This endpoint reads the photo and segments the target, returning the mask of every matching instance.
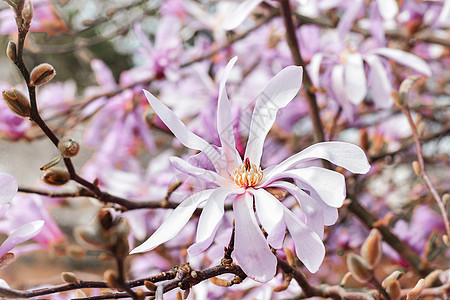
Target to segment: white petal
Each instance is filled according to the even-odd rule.
[[[319,268],[323,261],[325,254],[325,248],[322,241],[319,237],[314,231],[299,220],[291,211],[286,208],[285,211],[285,220],[286,224],[294,242],[295,246],[296,255],[303,263],[308,270],[313,273],[317,272]]]
[[[399,10],[398,6],[395,0],[377,0],[378,9],[380,14],[383,18],[385,20],[393,20],[394,18],[397,14]]]
[[[186,161],[178,157],[170,157],[169,160],[172,166],[173,166],[180,171],[187,174],[208,182],[217,184],[219,186],[229,186],[231,187],[236,185],[230,180],[228,180],[223,177],[212,171],[196,167],[192,165]]]
[[[341,173],[318,167],[309,167],[300,169],[290,170],[280,174],[279,176],[291,178],[301,181],[304,185],[299,187],[304,189],[311,190],[311,188],[316,192],[325,203],[333,207],[341,207],[345,199],[346,194],[345,189],[345,178]]]
[[[264,236],[257,222],[253,209],[253,196],[248,193],[236,196],[233,202],[233,209],[235,216],[235,247],[234,254],[237,262],[248,276],[259,282],[266,282],[272,279],[276,273],[277,263],[276,257],[272,253]]]
[[[39,234],[44,224],[44,221],[40,220],[27,223],[11,233],[8,237],[3,243],[0,247],[0,258],[12,249],[17,245],[22,243],[34,237]]]
[[[232,30],[239,26],[248,16],[262,1],[263,0],[245,0],[240,3],[240,4],[233,8],[233,10],[229,12],[222,26],[225,30]]]
[[[450,25],[450,2],[449,0],[445,0],[444,3],[443,7],[438,18],[438,22],[437,23],[442,26],[446,26]]]
[[[279,205],[279,200],[269,193],[263,189],[258,189],[249,192],[254,195],[256,211],[258,217],[263,227],[268,234],[267,238],[267,242],[275,248],[280,249],[282,245],[284,239],[286,226],[283,220],[283,209]]]
[[[344,39],[346,37],[350,30],[355,20],[357,15],[361,9],[362,4],[363,4],[361,0],[355,0],[357,1],[353,1],[352,5],[347,9],[346,9],[344,13],[340,19],[340,21],[337,27],[337,31],[340,39]]]
[[[226,82],[230,72],[236,61],[238,57],[233,57],[227,65],[224,72],[220,83],[218,104],[217,115],[217,127],[223,151],[224,151],[224,158],[226,158],[226,162],[224,164],[227,170],[231,172],[235,169],[241,164],[240,157],[236,149],[234,134],[233,121],[230,104],[226,91]]]
[[[204,207],[199,219],[198,226],[197,225],[196,243],[190,246],[187,250],[190,256],[195,256],[207,249],[211,244],[224,214],[224,202],[230,192],[228,189],[218,188],[212,193],[211,198]]]
[[[342,65],[337,65],[333,67],[331,74],[331,85],[333,92],[336,97],[337,102],[344,108],[349,105],[350,105],[347,96],[345,89],[344,78],[344,66]]]
[[[153,235],[142,244],[131,251],[130,254],[132,254],[149,251],[171,239],[177,235],[186,224],[198,206],[205,201],[209,199],[214,190],[215,189],[210,189],[195,194],[187,198],[176,207],[164,221],[162,225],[153,233]]]
[[[16,194],[18,189],[18,185],[16,179],[12,176],[8,174],[2,173],[0,173],[0,207],[9,204]]]
[[[311,78],[312,84],[316,86],[319,86],[319,82],[320,66],[323,58],[323,54],[321,53],[315,53],[311,59],[310,63],[308,66],[309,73]]]
[[[365,61],[370,65],[372,74],[371,79],[371,88],[373,99],[377,106],[383,108],[388,108],[392,106],[393,100],[391,96],[392,88],[390,81],[388,77],[385,69],[379,59],[376,55],[369,54],[365,57]]]
[[[370,168],[367,158],[363,150],[359,147],[353,144],[344,142],[337,142],[324,142],[315,144],[288,158],[279,164],[272,168],[267,173],[264,169],[264,176],[261,182],[257,186],[262,186],[268,183],[278,174],[293,167],[297,164],[320,158],[325,159],[336,165],[340,166],[354,173],[360,174],[364,174],[368,172]]]
[[[220,160],[220,156],[218,152],[207,142],[189,130],[183,123],[172,111],[149,92],[144,90],[145,95],[151,106],[158,116],[165,124],[182,144],[188,148],[201,151],[206,154],[211,161],[214,165],[217,171],[219,171],[223,168],[219,165]]]
[[[357,53],[348,53],[346,57],[346,62],[344,66],[345,88],[348,99],[354,104],[359,104],[365,97],[367,93],[367,84],[363,61],[361,54]]]
[[[318,203],[322,201],[317,201],[295,185],[288,182],[277,181],[269,185],[271,187],[279,187],[284,189],[289,192],[292,196],[296,198],[303,212],[306,217],[306,224],[314,230],[322,240],[324,232],[324,215],[322,206]]]
[[[401,50],[389,48],[379,48],[371,51],[368,53],[381,55],[396,61],[399,63],[409,67],[428,76],[431,76],[431,70],[427,63],[416,55]]]
[[[258,98],[253,113],[250,128],[249,137],[244,158],[249,158],[251,162],[259,167],[262,154],[263,144],[268,133],[275,121],[278,110],[286,106],[297,94],[301,86],[303,71],[302,67],[290,66],[282,70],[270,80]]]

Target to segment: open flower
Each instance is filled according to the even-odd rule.
[[[152,249],[176,236],[189,220],[197,207],[206,201],[198,224],[196,242],[188,249],[189,255],[195,255],[210,247],[224,214],[224,204],[226,200],[232,201],[235,220],[235,258],[246,274],[257,281],[265,282],[273,278],[276,272],[277,261],[269,246],[278,249],[282,247],[286,229],[289,231],[294,241],[297,256],[311,272],[316,272],[323,261],[325,250],[322,240],[323,226],[334,224],[337,218],[337,207],[341,206],[345,198],[345,187],[344,176],[336,172],[316,167],[295,168],[300,164],[316,159],[326,159],[355,173],[366,173],[370,167],[363,151],[357,146],[341,142],[328,142],[316,144],[285,160],[279,164],[262,170],[260,164],[264,140],[275,121],[277,111],[287,105],[298,93],[302,80],[302,67],[288,66],[270,80],[257,100],[252,117],[248,141],[243,161],[235,148],[235,142],[230,105],[225,89],[226,80],[237,58],[233,58],[227,65],[220,84],[218,104],[217,125],[221,143],[221,147],[212,146],[189,130],[175,115],[172,111],[147,91],[144,91],[149,102],[156,113],[182,144],[189,148],[203,152],[214,166],[215,171],[199,168],[177,157],[172,157],[171,162],[177,169],[206,182],[214,188],[206,189],[187,198],[173,211],[153,235],[141,245],[134,249],[132,253],[144,252]],[[285,189],[295,197],[302,208],[303,215],[299,218],[270,193],[265,188],[273,187]],[[281,179],[292,178],[296,184]],[[260,229],[260,225],[265,229],[267,239]]]

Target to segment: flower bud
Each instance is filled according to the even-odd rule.
[[[70,180],[70,174],[65,169],[59,168],[55,167],[57,168],[52,168],[47,170],[42,177],[42,180],[47,184],[56,186],[60,186],[65,184],[69,182]]]
[[[10,5],[16,14],[20,14],[22,11],[24,6],[25,0],[3,0],[9,5]]]
[[[361,250],[361,254],[364,259],[372,269],[377,265],[381,259],[382,254],[381,243],[381,238],[379,230],[375,228],[373,229],[372,229],[369,235],[363,244]]]
[[[417,300],[421,294],[425,286],[425,280],[423,279],[421,279],[417,282],[416,286],[407,293],[406,300]]]
[[[420,177],[421,175],[421,170],[420,165],[418,161],[413,161],[412,164],[413,169],[416,175]]]
[[[31,71],[30,76],[30,84],[34,86],[40,86],[50,81],[56,74],[55,70],[54,69],[51,65],[47,63],[44,63],[37,66]]]
[[[17,46],[15,42],[11,40],[12,41],[9,41],[7,46],[6,53],[10,60],[14,62],[16,58],[17,50]]]
[[[387,277],[383,280],[382,285],[383,288],[387,288],[391,283],[396,282],[403,276],[403,273],[397,270],[393,272]]]
[[[61,278],[62,278],[64,282],[71,284],[78,284],[79,282],[79,281],[75,274],[71,272],[62,272],[61,274]]]
[[[62,155],[66,158],[74,157],[75,156],[79,153],[80,147],[79,143],[75,140],[69,137],[63,137],[59,142],[58,144],[58,148]]]
[[[105,271],[103,277],[109,287],[114,288],[120,291],[122,291],[122,288],[118,281],[117,277],[114,271],[109,269]]]
[[[438,269],[433,271],[425,277],[425,287],[432,287],[434,282],[439,279],[440,276],[443,272],[443,270]]]
[[[227,280],[215,277],[213,277],[209,279],[212,283],[218,286],[227,287],[231,286],[231,283],[228,281]]]
[[[373,277],[372,271],[363,258],[355,254],[351,253],[350,253],[347,258],[347,266],[352,275],[353,278],[360,283],[365,283],[371,280]]]
[[[401,299],[401,289],[400,285],[397,281],[393,281],[393,282],[388,283],[385,288],[385,289],[391,300],[397,300]]]
[[[182,295],[180,291],[177,291],[176,298],[176,300],[183,300],[183,299]]]
[[[420,138],[421,137],[422,137],[424,133],[426,126],[425,122],[421,121],[420,121],[417,126],[417,132]]]
[[[0,256],[0,269],[2,269],[4,268],[16,260],[16,258],[14,254],[10,252],[6,252],[1,258]]]
[[[144,281],[144,286],[150,291],[156,291],[157,287],[157,285],[150,281],[146,281],[148,280]]]
[[[32,6],[31,0],[28,0],[28,5],[22,10],[21,14],[24,21],[24,26],[29,28],[30,25],[34,14],[33,4]]]
[[[21,117],[30,117],[31,109],[29,101],[25,95],[21,92],[18,90],[14,88],[11,89],[2,91],[2,95],[3,99],[10,110],[17,115]]]

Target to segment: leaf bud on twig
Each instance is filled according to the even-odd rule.
[[[58,144],[58,148],[62,155],[66,158],[74,157],[75,156],[79,153],[80,147],[79,143],[75,140],[69,137],[63,137],[59,142]]]
[[[31,109],[29,101],[25,95],[21,92],[18,90],[14,88],[11,89],[2,91],[2,96],[4,101],[10,110],[17,115],[21,117],[30,117]]]
[[[383,280],[382,285],[382,286],[386,291],[392,300],[397,300],[401,298],[401,289],[400,285],[398,281],[403,275],[403,273],[397,270],[396,270]]]
[[[62,278],[64,282],[71,284],[78,284],[79,282],[79,281],[75,274],[71,272],[62,272],[61,274],[61,278]]]
[[[28,0],[28,5],[22,10],[21,14],[24,21],[23,27],[24,26],[28,29],[31,23],[34,13],[33,5],[32,4],[31,0]]]
[[[121,285],[119,284],[117,276],[113,270],[109,269],[110,270],[106,270],[103,275],[104,279],[109,287],[117,289],[119,291],[123,291]]]
[[[47,63],[44,63],[37,66],[31,71],[30,76],[30,84],[34,86],[40,86],[50,81],[56,74],[55,70],[54,69],[51,65]]]
[[[420,279],[417,283],[413,289],[412,289],[407,293],[406,300],[417,300],[421,294],[425,286],[425,281],[424,279]]]
[[[15,42],[11,40],[11,41],[8,42],[6,53],[9,59],[14,62],[16,58],[17,50],[17,46]]]
[[[352,275],[353,278],[360,283],[366,283],[370,281],[373,277],[373,274],[370,268],[362,257],[352,253],[350,253],[347,258],[347,266]]]
[[[363,244],[361,248],[361,254],[365,261],[369,264],[372,269],[380,262],[382,254],[381,243],[381,236],[379,230],[375,228],[373,229],[372,229],[369,235]]]
[[[69,182],[70,180],[70,174],[65,169],[56,167],[58,168],[51,168],[46,171],[42,177],[43,182],[50,185],[59,186],[63,185]]]
[[[421,170],[420,165],[418,161],[413,161],[412,164],[413,169],[416,175],[420,177],[421,177]]]
[[[22,11],[24,6],[25,0],[2,0],[5,2],[9,5],[10,5],[13,10],[14,10],[15,14],[20,14]]]

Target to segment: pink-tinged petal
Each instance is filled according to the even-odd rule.
[[[308,69],[311,79],[313,85],[318,86],[319,86],[319,82],[320,66],[323,58],[323,54],[321,53],[315,53],[311,59],[309,66],[308,64]]]
[[[288,182],[277,181],[269,185],[271,187],[277,187],[282,188],[289,192],[298,202],[303,212],[306,217],[306,224],[314,230],[322,240],[324,231],[324,215],[322,207],[320,204],[321,201],[317,201],[310,196],[302,190],[293,184]]]
[[[237,59],[237,57],[233,57],[229,62],[226,67],[221,79],[220,83],[218,103],[217,116],[217,127],[221,143],[222,149],[224,153],[224,158],[226,158],[225,164],[226,168],[230,173],[239,166],[242,162],[239,155],[236,150],[236,147],[234,135],[233,120],[230,104],[226,91],[226,82],[228,78],[229,74]]]
[[[187,223],[194,212],[200,204],[209,199],[214,190],[210,189],[195,194],[187,198],[176,207],[164,221],[162,225],[142,244],[131,251],[130,254],[132,254],[149,251],[171,239],[177,235]]]
[[[344,107],[348,106],[346,104],[350,105],[347,98],[344,81],[344,66],[342,65],[337,65],[333,67],[331,75],[331,87],[338,103],[341,103],[339,104]]]
[[[299,188],[310,190],[313,189],[325,203],[333,207],[341,207],[346,197],[345,184],[345,178],[341,173],[318,167],[305,168],[292,170],[282,173],[278,176],[292,178],[300,181],[305,184]]]
[[[298,164],[316,159],[325,159],[336,165],[343,167],[353,173],[364,174],[368,172],[370,168],[370,165],[364,152],[360,147],[350,143],[333,141],[334,142],[324,142],[315,144],[288,158],[279,164],[273,167],[267,172],[264,169],[264,176],[260,183],[256,187],[264,186],[280,173],[294,167]]]
[[[313,273],[317,272],[319,268],[323,261],[325,254],[325,248],[322,241],[319,237],[314,231],[299,220],[289,209],[285,208],[285,221],[290,234],[294,242],[296,254],[297,256],[303,263],[308,270]]]
[[[354,104],[359,104],[365,97],[367,93],[367,84],[363,61],[362,57],[360,53],[348,53],[346,56],[346,62],[344,66],[345,88],[346,94],[348,99]]]
[[[290,66],[281,71],[271,79],[265,87],[263,91],[259,96],[256,102],[252,117],[246,151],[244,157],[250,159],[250,161],[258,167],[261,159],[264,141],[268,133],[275,121],[278,110],[286,106],[297,94],[301,86],[303,71],[302,67]]]
[[[279,200],[274,197],[274,196],[263,189],[256,189],[258,190],[248,191],[254,195],[256,212],[259,220],[264,229],[268,234],[267,241],[270,245],[276,249],[280,249],[282,246],[285,234],[286,227],[283,218],[283,209],[279,205]]]
[[[415,55],[401,50],[389,48],[379,48],[373,50],[368,53],[371,54],[375,54],[384,56],[388,58],[396,61],[401,64],[409,67],[430,77],[432,73],[430,68],[426,62],[417,56]]]
[[[397,3],[395,0],[377,0],[378,9],[380,14],[383,18],[385,20],[393,20],[394,18],[397,14],[399,10]]]
[[[12,249],[17,245],[22,243],[36,236],[41,230],[44,224],[44,221],[40,220],[39,221],[35,221],[27,223],[11,233],[8,237],[3,243],[0,247],[0,258]]]
[[[356,0],[344,13],[340,20],[340,21],[337,27],[337,31],[340,38],[343,39],[349,32],[355,20],[357,15],[361,9],[362,7],[362,1],[360,0]]]
[[[365,57],[365,61],[370,65],[371,73],[371,86],[372,96],[374,101],[378,107],[383,108],[388,108],[392,106],[393,100],[391,96],[392,88],[391,84],[386,71],[379,59],[376,55],[369,54]]]
[[[449,0],[445,0],[444,3],[443,7],[438,18],[438,25],[445,26],[449,26],[450,24],[450,2]]]
[[[225,200],[230,193],[229,189],[221,188],[217,188],[212,194],[210,200],[206,203],[200,216],[198,226],[197,225],[196,243],[190,246],[187,251],[190,256],[195,256],[207,249],[211,245],[224,214],[224,204]]]
[[[182,144],[190,149],[202,151],[204,153],[205,153],[214,165],[217,171],[219,171],[223,168],[219,165],[220,160],[220,156],[218,152],[207,142],[189,130],[184,124],[172,111],[149,92],[144,90],[145,95],[151,106],[158,116],[165,124]]]
[[[102,61],[97,59],[95,59],[91,61],[91,67],[93,70],[95,74],[98,83],[103,87],[107,88],[108,90],[112,90],[116,89],[117,85],[116,81],[111,71],[107,65]]]
[[[235,216],[235,247],[234,254],[238,263],[246,274],[251,278],[260,282],[266,282],[272,279],[276,273],[277,263],[276,257],[272,253],[264,236],[257,222],[253,209],[253,196],[248,193],[236,196],[233,202],[233,209]]]
[[[151,43],[146,34],[143,33],[141,24],[139,23],[135,23],[134,28],[134,32],[136,36],[142,45],[145,49],[146,54],[150,56],[154,56],[154,49]]]
[[[2,173],[0,173],[0,208],[4,206],[9,204],[16,194],[18,189],[18,185],[16,179],[12,176],[8,174]]]
[[[232,181],[225,178],[219,175],[215,172],[196,167],[190,164],[182,159],[178,157],[170,157],[169,160],[172,166],[178,170],[184,173],[188,174],[201,180],[213,183],[219,186],[223,186],[233,188],[231,187],[236,187],[236,184]]]
[[[233,10],[229,12],[222,25],[222,27],[226,30],[232,30],[239,26],[249,15],[262,1],[263,0],[245,0],[240,3],[240,4],[233,8]]]

